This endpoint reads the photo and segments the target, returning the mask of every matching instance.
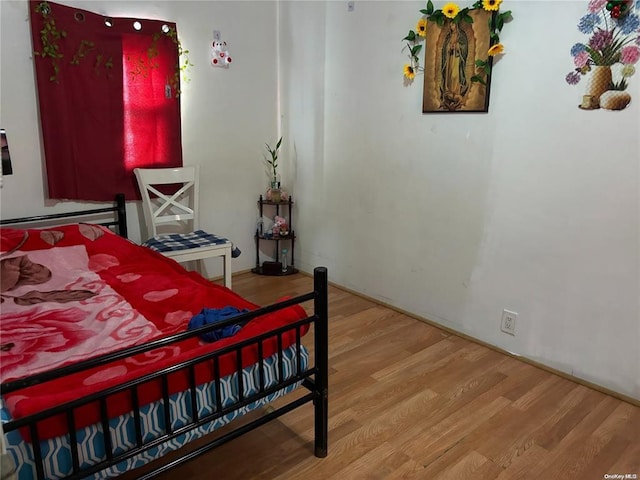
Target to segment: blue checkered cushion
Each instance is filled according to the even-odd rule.
[[[198,230],[190,233],[180,234],[163,234],[152,238],[143,243],[143,245],[160,252],[165,252],[179,250],[190,249],[199,247],[229,243],[228,239],[211,234],[202,230]]]

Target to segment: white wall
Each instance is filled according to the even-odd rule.
[[[424,1],[355,1],[355,12],[347,12],[346,2],[187,2],[118,2],[85,0],[60,2],[114,15],[143,16],[176,21],[183,45],[191,51],[191,82],[182,89],[184,163],[203,165],[203,205],[211,205],[210,217],[202,219],[203,227],[218,231],[238,243],[244,254],[233,262],[235,271],[254,265],[255,200],[266,184],[261,160],[264,144],[276,137],[276,32],[279,36],[283,145],[283,182],[296,198],[296,264],[308,272],[316,265],[327,265],[331,280],[497,346],[635,398],[640,398],[640,168],[640,73],[631,80],[632,105],[623,112],[578,111],[582,89],[564,84],[564,76],[572,67],[568,49],[583,36],[575,29],[587,1],[506,1],[502,6],[513,10],[515,19],[501,35],[508,52],[495,66],[489,114],[421,114],[421,76],[409,88],[402,83],[402,37],[415,25]],[[1,1],[0,125],[8,130],[15,173],[0,192],[2,218],[73,207],[45,201],[26,1]],[[221,30],[235,61],[229,70],[209,69],[207,48],[214,28]],[[503,307],[519,312],[516,338],[500,333],[499,322]]]
[[[149,1],[67,0],[60,3],[114,16],[157,18],[176,22],[182,46],[190,51],[189,58],[194,65],[189,71],[190,82],[183,83],[181,101],[184,164],[201,164],[201,227],[230,238],[244,253],[233,261],[234,272],[255,266],[255,250],[253,237],[257,215],[257,198],[266,188],[267,182],[263,162],[264,144],[276,138],[276,84],[275,41],[276,3],[260,1],[224,2],[184,1],[161,2]],[[15,175],[4,178],[0,193],[2,218],[6,218],[77,209],[78,203],[46,200],[44,196],[43,162],[40,142],[27,1],[1,0],[0,5],[1,65],[0,88],[1,100],[0,125],[7,130]],[[209,66],[209,47],[213,39],[213,30],[220,30],[234,61],[228,70]],[[140,240],[139,202],[128,204],[130,235],[133,240]],[[221,275],[221,262],[209,261],[206,274],[212,276]]]
[[[515,353],[624,394],[640,399],[639,234],[640,74],[631,79],[632,105],[622,112],[578,110],[583,86],[569,87],[563,78],[573,68],[569,48],[584,37],[575,28],[587,5],[586,0],[568,2],[510,1],[501,8],[514,11],[514,21],[506,26],[501,37],[508,51],[494,67],[489,114],[421,114],[422,75],[410,86],[403,85],[402,67],[405,62],[401,39],[415,25],[425,2],[355,1],[355,12],[348,12],[346,2],[285,2],[281,7],[280,34],[283,40],[284,114],[295,162],[301,261],[303,270],[326,264],[332,281]],[[519,313],[516,337],[499,332],[500,317],[504,307]]]

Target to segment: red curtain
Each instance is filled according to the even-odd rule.
[[[175,24],[163,21],[128,18],[110,18],[84,10],[48,2],[49,11],[46,15],[37,11],[44,2],[30,1],[30,16],[34,52],[43,52],[43,29],[62,56],[52,61],[51,57],[34,54],[49,198],[104,201],[111,201],[116,193],[123,192],[128,199],[140,198],[132,168],[154,166],[173,167],[182,165],[180,118],[180,103],[175,94],[180,82],[173,81],[179,59],[177,45],[165,32],[176,30]],[[47,31],[53,18],[57,31],[64,31],[66,35],[56,40]],[[134,29],[134,22],[138,22],[139,30]]]

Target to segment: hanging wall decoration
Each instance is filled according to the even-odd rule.
[[[410,62],[404,66],[404,75],[407,83],[412,83],[416,75],[422,71],[424,75],[423,98],[423,113],[448,112],[488,112],[491,73],[494,56],[503,54],[504,47],[500,42],[499,35],[505,23],[512,18],[511,11],[499,12],[502,0],[478,0],[470,7],[461,9],[456,3],[448,3],[436,10],[431,0],[428,0],[426,8],[419,11],[424,15],[418,20],[415,31],[411,29],[404,39]],[[424,57],[424,68],[420,64],[420,54],[425,40]]]
[[[177,34],[175,24],[163,23],[159,29],[150,33],[143,29],[143,24],[139,21],[128,22],[130,19],[106,17],[96,20],[97,14],[77,9],[70,21],[65,15],[64,11],[73,8],[46,1],[39,2],[32,0],[34,21],[40,35],[34,36],[34,55],[48,63],[50,73],[49,80],[54,83],[60,83],[63,70],[68,70],[68,66],[77,67],[84,63],[92,65],[93,73],[96,77],[103,74],[110,78],[114,72],[114,62],[120,61],[120,55],[110,55],[105,52],[113,50],[105,46],[118,33],[126,34],[130,38],[143,35],[149,39],[146,51],[133,57],[129,54],[126,62],[132,79],[138,76],[147,77],[151,69],[158,68],[157,57],[165,36],[177,47],[178,60],[171,75],[167,79],[168,87],[174,91],[177,98],[180,94],[180,80],[189,81],[187,70],[194,65],[189,61],[189,51],[183,48]],[[152,21],[143,21],[147,26]],[[90,38],[78,38],[84,35]],[[56,14],[63,16],[56,19]]]
[[[227,45],[226,41],[214,40],[211,47],[211,62],[212,66],[228,68],[232,61],[232,57],[230,55],[227,49]]]
[[[584,75],[586,81],[582,98],[578,106],[582,110],[593,110],[601,108],[609,110],[621,110],[627,107],[631,101],[631,96],[626,90],[630,79],[636,72],[635,64],[640,60],[640,18],[638,14],[640,7],[640,0],[634,5],[633,0],[592,0],[588,3],[587,12],[578,22],[578,30],[589,37],[586,43],[576,43],[571,49],[575,70],[566,75],[566,82],[571,85],[577,85]]]

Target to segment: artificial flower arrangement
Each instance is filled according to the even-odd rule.
[[[489,28],[491,32],[490,47],[487,52],[487,58],[476,60],[477,73],[471,77],[471,81],[486,85],[486,77],[491,71],[491,64],[488,58],[504,53],[504,47],[500,40],[499,35],[505,23],[512,18],[511,11],[499,12],[502,0],[477,0],[472,6],[461,9],[456,3],[451,2],[446,4],[440,9],[435,10],[432,0],[428,0],[426,8],[419,11],[424,15],[419,20],[416,26],[416,30],[411,30],[403,40],[407,42],[407,47],[409,54],[410,63],[404,65],[404,77],[410,81],[414,79],[416,74],[425,69],[420,64],[419,54],[423,48],[421,42],[427,35],[428,22],[432,22],[442,27],[447,22],[452,22],[456,24],[460,22],[473,23],[473,19],[469,14],[470,10],[481,9],[496,13],[489,21]]]
[[[631,100],[630,95],[610,94],[608,92],[622,92],[628,87],[627,79],[633,76],[636,70],[635,65],[640,59],[640,17],[634,10],[633,0],[590,0],[588,4],[588,13],[579,20],[577,27],[580,32],[590,37],[586,43],[576,43],[571,49],[575,70],[566,75],[565,81],[572,86],[578,84],[583,76],[591,73],[591,80],[586,93],[584,102],[579,108],[590,109],[601,107],[617,110],[624,108]],[[619,81],[613,81],[610,67],[619,64]],[[610,97],[618,97],[613,103],[606,100]],[[635,10],[640,9],[640,0],[635,4]],[[603,67],[596,72],[594,67]],[[619,99],[624,97],[626,104]]]

